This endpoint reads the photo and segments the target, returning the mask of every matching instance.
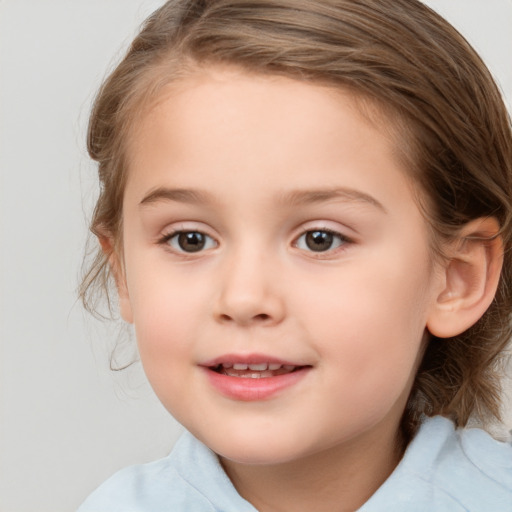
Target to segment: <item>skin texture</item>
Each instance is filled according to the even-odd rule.
[[[455,293],[447,293],[447,273],[432,261],[426,224],[416,204],[412,186],[394,153],[390,138],[360,114],[350,93],[279,77],[254,77],[235,70],[209,69],[170,86],[165,95],[140,122],[129,143],[130,168],[123,208],[123,253],[113,258],[123,318],[135,325],[140,354],[147,376],[163,404],[184,426],[216,452],[238,491],[261,511],[296,510],[353,510],[362,505],[391,473],[402,454],[398,427],[426,340],[429,322],[452,333],[440,316],[453,317]],[[243,360],[257,355],[305,367],[290,385],[257,399],[258,392],[248,392],[246,398],[228,396],[211,383],[205,364],[226,359],[226,355]],[[333,248],[320,252],[310,250],[304,232],[334,231]],[[204,249],[190,254],[180,248],[177,232],[203,232],[206,242]],[[462,294],[466,288],[455,264],[451,269]]]

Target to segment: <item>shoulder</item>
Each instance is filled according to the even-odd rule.
[[[162,510],[171,510],[175,512],[217,512],[221,510],[227,512],[253,512],[252,507],[245,506],[246,502],[240,497],[225,474],[216,456],[206,447],[186,431],[178,441],[168,457],[150,463],[128,467],[116,473],[91,494],[78,510],[78,512],[152,512]]]
[[[494,440],[488,433],[480,429],[456,429],[450,420],[440,417],[434,417],[426,420],[407,449],[401,462],[390,477],[360,511],[371,512],[385,509],[386,503],[392,504],[395,511],[409,511],[412,504],[415,511],[458,512],[510,512],[512,508],[512,445]]]
[[[141,512],[147,510],[160,510],[162,502],[167,506],[175,505],[175,502],[184,499],[190,499],[188,485],[182,479],[173,466],[170,457],[147,464],[132,466],[119,471],[105,482],[91,494],[78,510],[78,512]],[[214,509],[203,508],[204,511]],[[198,497],[192,496],[196,501]]]

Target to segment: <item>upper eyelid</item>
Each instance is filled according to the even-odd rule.
[[[198,229],[180,228],[178,229],[171,229],[168,231],[164,230],[159,237],[160,240],[168,240],[179,234],[186,233],[199,233],[212,239],[218,244],[217,238],[204,230]]]
[[[159,235],[161,237],[183,232],[196,232],[204,234],[213,238],[217,236],[212,233],[213,229],[209,229],[207,225],[201,222],[195,221],[181,221],[166,225],[162,230],[161,228]]]
[[[291,236],[291,242],[295,243],[298,238],[311,231],[325,231],[339,236],[348,241],[353,242],[357,236],[357,232],[354,229],[344,225],[337,227],[330,225],[332,221],[313,220],[301,223],[301,226],[293,229]],[[189,232],[197,232],[212,238],[219,245],[221,236],[215,231],[202,222],[198,221],[180,221],[162,228],[157,236],[158,241],[171,238],[178,233]]]
[[[353,243],[353,238],[342,233],[342,232],[327,228],[310,228],[305,230],[304,230],[296,236],[294,238],[294,242],[295,242],[308,233],[317,231],[318,232],[324,232],[329,233],[335,236],[337,236],[347,242]]]
[[[314,231],[323,231],[338,235],[345,239],[353,241],[356,238],[357,232],[356,230],[348,226],[336,224],[341,227],[334,227],[330,225],[325,221],[313,221],[311,222],[303,223],[300,228],[294,230],[293,240],[295,240],[306,233]]]

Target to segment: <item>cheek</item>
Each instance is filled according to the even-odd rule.
[[[205,317],[203,310],[204,303],[199,300],[202,289],[195,283],[191,284],[188,280],[172,275],[168,272],[160,272],[153,267],[153,272],[139,272],[129,284],[130,299],[132,306],[137,342],[144,367],[152,383],[161,380],[170,378],[180,371],[180,366],[191,359],[194,341],[201,326],[201,318]]]
[[[360,260],[340,271],[339,275],[324,282],[320,279],[304,286],[313,290],[312,298],[303,309],[302,321],[311,339],[315,339],[321,360],[332,362],[328,370],[332,372],[331,379],[342,389],[352,389],[355,402],[381,399],[394,400],[406,389],[415,371],[422,345],[428,307],[429,266],[422,254],[417,255],[420,259],[410,258],[393,251],[387,259],[383,257],[371,264]]]
[[[173,295],[166,292],[147,295],[148,302],[135,308],[135,331],[140,358],[146,375],[154,391],[164,406],[170,411],[180,410],[182,401],[180,397],[189,396],[187,377],[194,360],[193,351],[195,337],[191,327],[196,325],[195,321],[196,315],[193,309],[194,305],[186,300],[179,300]]]

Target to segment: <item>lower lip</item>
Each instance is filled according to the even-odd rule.
[[[223,395],[231,399],[242,401],[260,401],[267,400],[274,397],[282,391],[295,385],[304,378],[310,369],[310,367],[305,367],[293,372],[272,377],[254,378],[233,377],[219,373],[207,368],[204,369],[213,387]]]

